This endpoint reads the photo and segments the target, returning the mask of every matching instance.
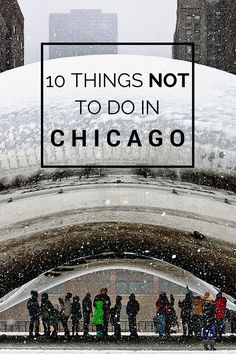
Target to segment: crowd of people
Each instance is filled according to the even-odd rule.
[[[214,350],[215,348],[215,342],[217,338],[221,341],[222,335],[226,333],[226,322],[230,320],[231,326],[231,333],[236,333],[236,313],[233,311],[228,311],[227,306],[227,299],[223,296],[221,291],[217,294],[215,299],[209,292],[205,292],[204,298],[198,295],[194,296],[187,286],[187,293],[183,301],[179,301],[178,305],[181,310],[180,316],[182,320],[183,334],[185,336],[191,336],[202,337],[204,342],[204,348]],[[178,318],[174,307],[175,301],[174,296],[171,294],[169,300],[165,292],[160,294],[156,304],[156,315],[154,318],[154,323],[157,332],[161,336],[167,336],[171,334],[171,329],[177,326],[178,328]]]
[[[79,296],[74,296],[70,293],[66,294],[65,299],[59,298],[59,306],[52,304],[47,293],[43,293],[41,296],[41,304],[39,303],[37,291],[31,291],[31,296],[27,303],[27,308],[29,312],[30,319],[29,332],[29,337],[39,337],[39,330],[40,318],[41,316],[44,332],[44,336],[55,338],[58,336],[59,324],[61,323],[64,330],[65,338],[70,339],[70,334],[68,322],[71,317],[72,325],[72,336],[78,336],[79,328],[79,322],[83,317],[83,324],[84,336],[88,336],[90,323],[92,319],[92,324],[96,326],[97,334],[96,336],[98,340],[108,338],[108,327],[110,322],[114,328],[114,338],[119,339],[121,338],[121,329],[120,318],[122,306],[122,297],[117,295],[114,307],[111,307],[111,301],[106,288],[102,288],[99,294],[95,296],[92,304],[91,294],[87,293],[85,297],[82,301],[82,306],[81,308]],[[131,294],[126,307],[126,312],[128,317],[130,334],[131,337],[137,337],[137,317],[140,307],[138,302],[136,299],[134,294]],[[53,327],[53,331],[51,333],[51,327]]]
[[[58,336],[59,324],[63,326],[65,338],[69,339],[71,334],[74,336],[78,336],[80,320],[83,318],[83,328],[84,336],[89,336],[90,323],[96,326],[97,335],[96,336],[99,341],[108,338],[108,327],[110,322],[114,329],[114,339],[121,339],[121,321],[122,297],[118,295],[113,308],[111,305],[111,301],[106,288],[102,288],[99,294],[96,295],[92,301],[90,292],[83,298],[81,307],[79,295],[74,296],[70,293],[66,294],[65,298],[58,298],[59,304],[55,305],[52,304],[47,293],[41,294],[41,304],[39,301],[37,291],[32,291],[31,296],[27,303],[30,319],[29,333],[30,337],[39,337],[39,330],[40,316],[42,321],[45,336],[55,338]],[[230,319],[231,325],[231,332],[236,334],[236,312],[227,310],[227,300],[220,291],[214,299],[211,294],[207,292],[204,297],[196,296],[187,288],[187,293],[185,297],[182,301],[179,300],[178,305],[181,310],[180,316],[182,321],[183,331],[184,336],[194,336],[203,338],[205,349],[214,349],[216,338],[221,339],[226,330],[226,321]],[[175,309],[175,298],[171,294],[169,299],[165,292],[162,292],[156,302],[156,314],[153,320],[155,328],[160,337],[169,336],[173,333],[173,328],[179,327],[179,321]],[[137,330],[137,316],[141,307],[134,294],[131,294],[126,305],[126,312],[128,319],[130,336],[134,338],[138,337]],[[72,333],[70,334],[68,323],[70,318],[72,322]]]

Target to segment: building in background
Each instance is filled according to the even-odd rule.
[[[177,18],[176,29],[174,39],[175,42],[195,42],[195,62],[219,69],[231,72],[235,72],[235,68],[232,67],[232,57],[236,42],[234,29],[236,16],[235,5],[235,1],[230,2],[229,0],[178,0],[177,11]],[[192,47],[187,45],[185,46],[173,46],[173,58],[183,60],[192,61]],[[229,52],[231,52],[231,56],[230,58]]]
[[[50,42],[106,42],[113,43],[117,42],[118,36],[118,29],[117,14],[108,13],[104,13],[100,10],[71,10],[71,12],[66,14],[50,14],[49,23],[49,38]],[[49,59],[53,59],[63,57],[77,56],[99,54],[117,54],[117,45],[100,45],[62,46],[58,46],[54,45],[49,47]]]
[[[206,31],[207,27],[206,4],[206,0],[178,0],[177,7],[177,16],[176,29],[174,37],[174,42],[194,42],[196,47],[195,48],[195,61],[206,65],[207,61],[207,50]],[[183,60],[192,61],[192,49],[191,45],[187,46],[179,46],[175,45],[173,48],[173,58]]]
[[[227,70],[226,45],[226,29],[227,7],[227,0],[222,0],[212,1],[212,0],[206,2],[207,27],[206,32],[206,38],[207,42],[206,46],[207,50],[207,61],[206,65],[219,69],[223,70]]]
[[[18,3],[17,0],[0,0],[0,72],[14,68],[19,66],[24,65],[24,18]]]
[[[234,74],[236,74],[236,1],[234,0],[228,0],[227,16],[226,25],[226,55],[227,65],[226,70]]]

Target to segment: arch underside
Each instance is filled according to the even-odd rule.
[[[68,275],[75,277],[100,269],[122,268],[140,270],[169,279],[173,279],[176,283],[185,286],[189,283],[193,290],[201,294],[207,289],[214,293],[218,290],[214,288],[223,288],[226,293],[236,299],[235,282],[235,275],[236,263],[234,251],[232,245],[208,238],[201,240],[196,240],[190,232],[178,230],[156,225],[119,222],[94,222],[61,227],[6,241],[1,243],[0,267],[1,271],[0,275],[1,295],[0,311],[15,305],[17,300],[15,289],[22,286],[17,295],[22,302],[29,293],[29,289],[38,284],[39,290],[43,291],[53,286],[58,282],[65,282]],[[41,284],[42,278],[48,280]],[[6,295],[13,290],[12,295]]]
[[[114,269],[123,269],[144,272],[151,275],[157,276],[175,283],[181,286],[188,286],[191,290],[203,296],[207,291],[216,296],[218,289],[193,275],[187,271],[161,260],[145,256],[138,256],[137,254],[129,253],[113,253],[112,252],[102,254],[74,259],[60,266],[50,270],[40,275],[36,278],[30,281],[19,288],[14,290],[1,299],[0,306],[0,312],[8,309],[27,299],[32,289],[36,290],[40,293],[46,291],[50,288],[81,276],[89,274],[95,271],[109,270]],[[228,300],[228,308],[236,310],[233,297],[227,296]]]

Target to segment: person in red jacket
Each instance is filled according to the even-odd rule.
[[[222,338],[222,335],[224,331],[224,327],[226,312],[227,303],[227,299],[226,298],[222,296],[222,292],[219,292],[216,296],[215,302],[216,312],[216,317],[217,333],[220,339]]]

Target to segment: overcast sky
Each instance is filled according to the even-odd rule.
[[[48,41],[48,22],[50,13],[59,12],[68,12],[72,9],[100,9],[104,12],[114,12],[118,14],[118,25],[119,41],[173,41],[173,35],[175,27],[177,0],[18,0],[25,18],[25,63],[31,63],[39,60],[40,46],[40,42],[44,41]],[[157,55],[171,57],[171,48],[167,47],[155,48],[155,54],[158,49]],[[149,54],[153,53],[154,48],[149,48]]]

